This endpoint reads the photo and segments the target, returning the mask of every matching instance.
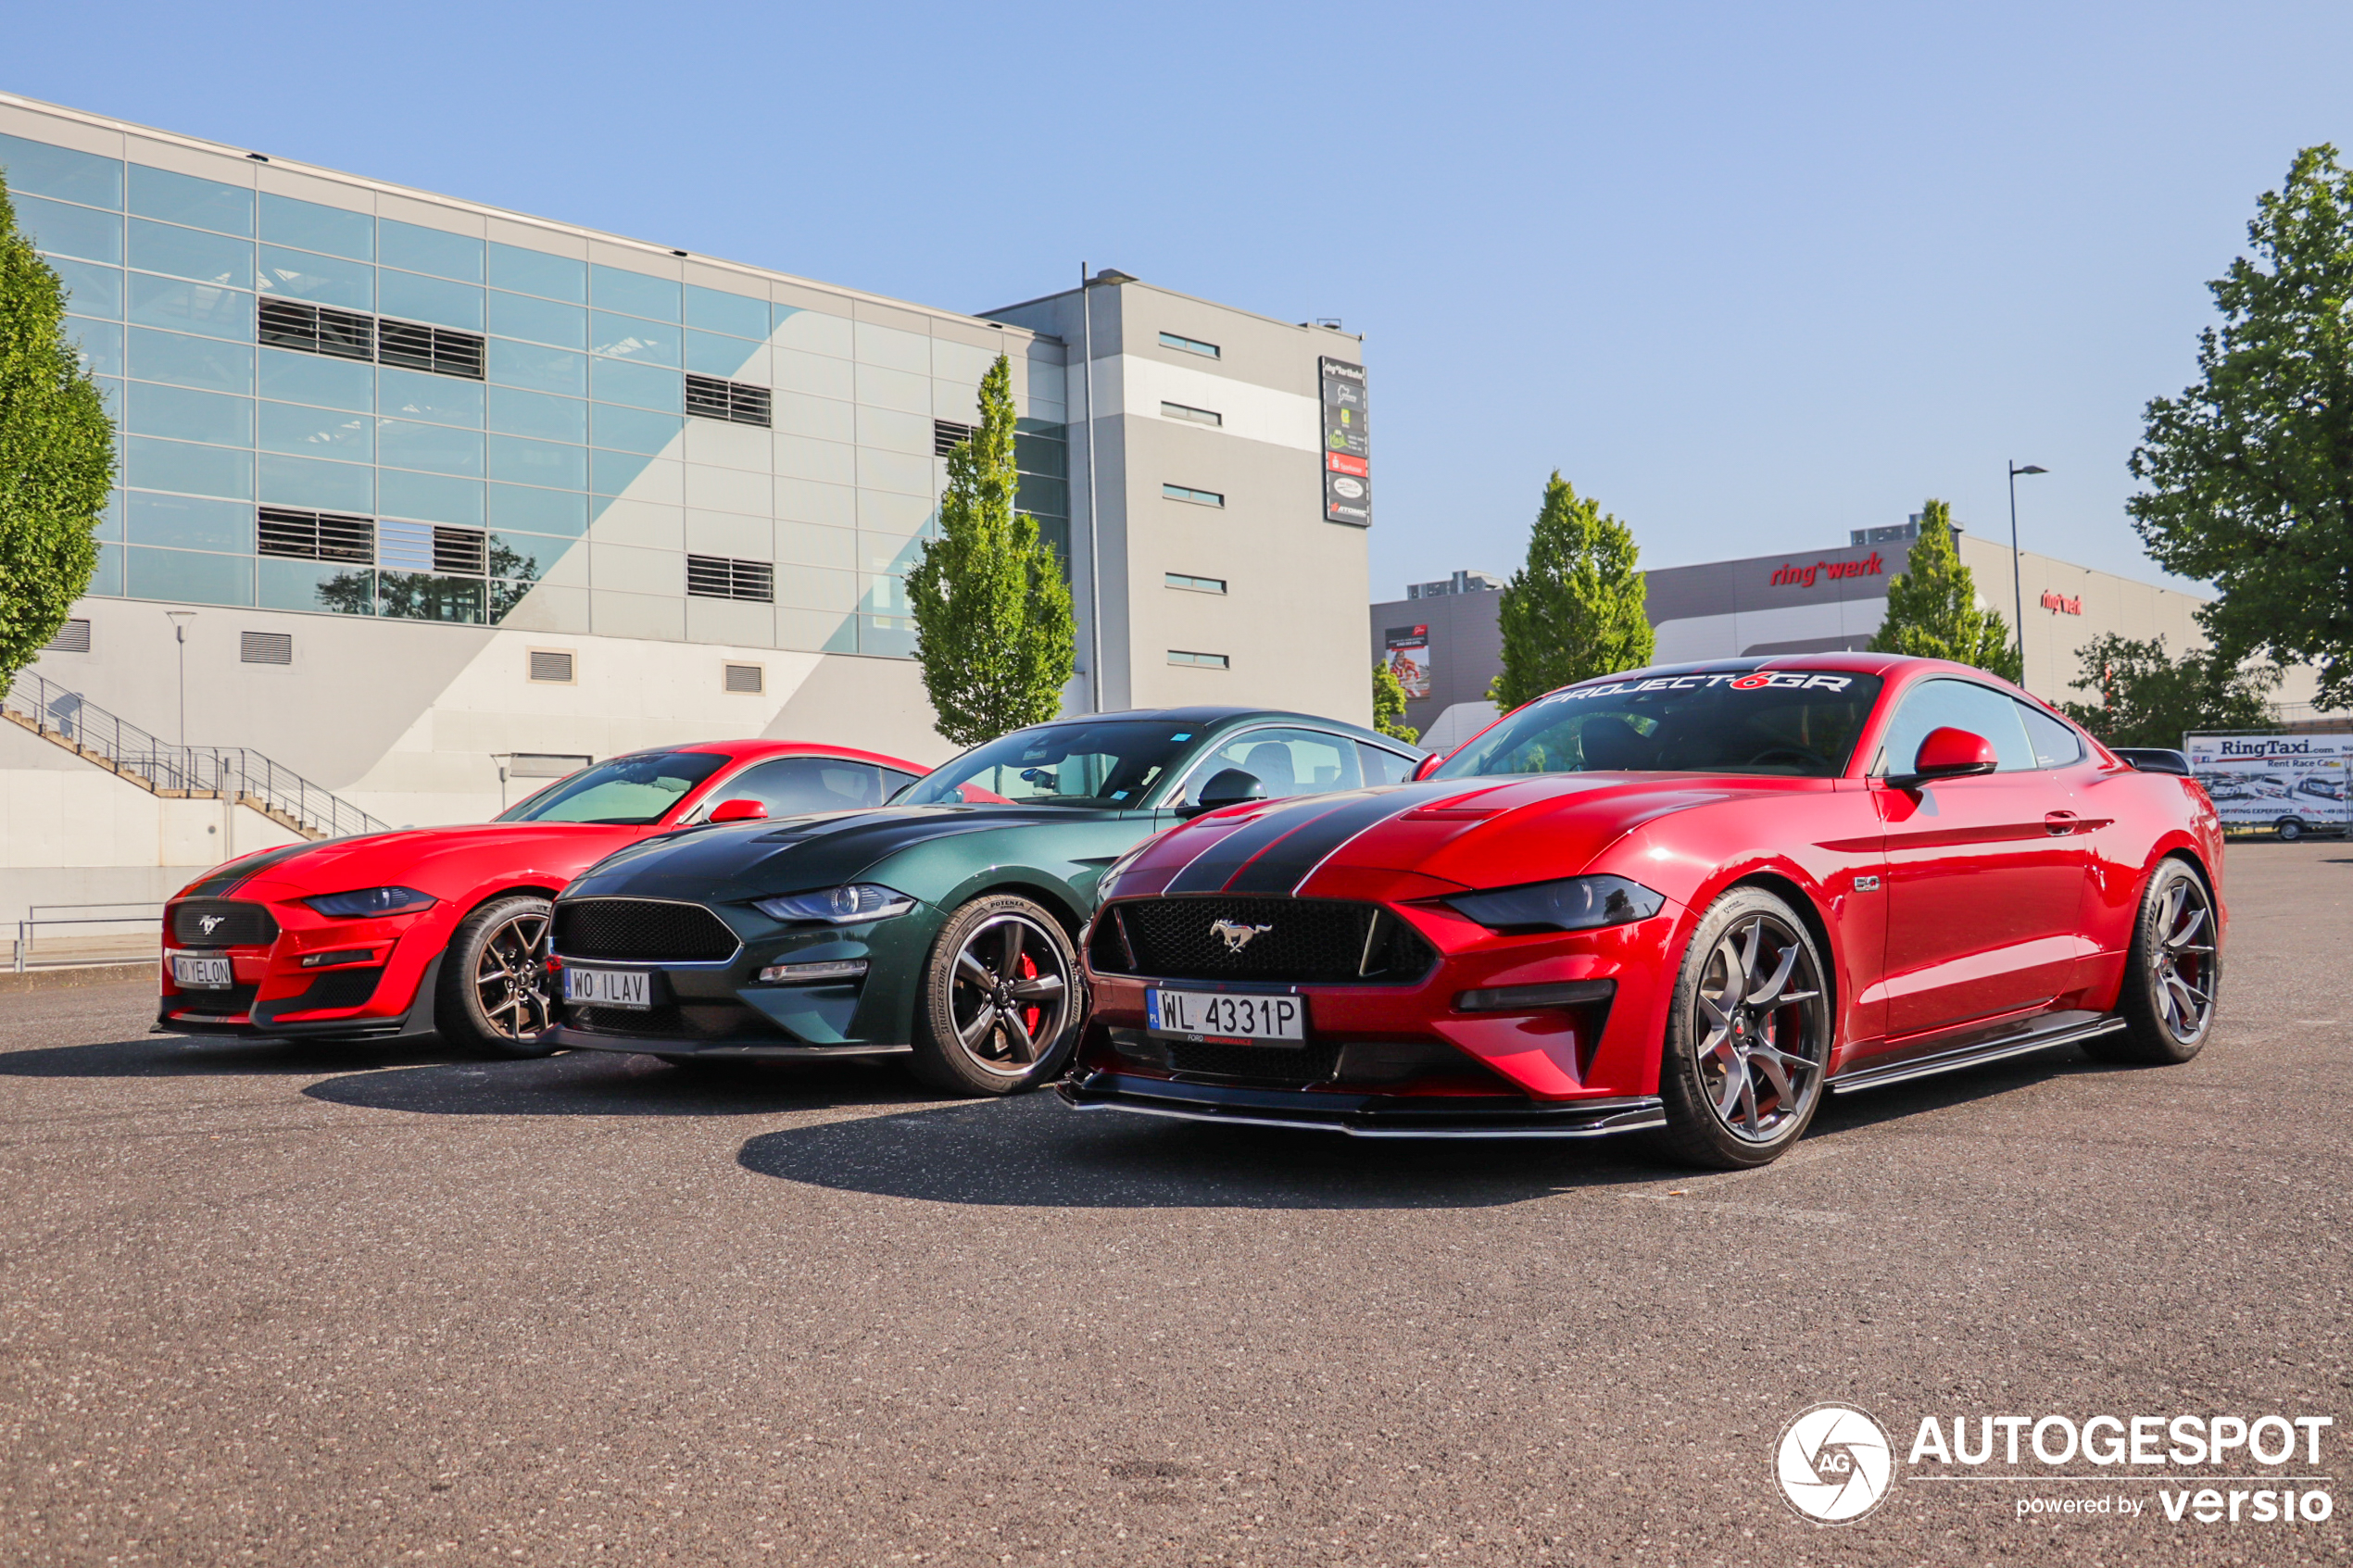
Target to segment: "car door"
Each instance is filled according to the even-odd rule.
[[[1887,1030],[1892,1040],[2038,1007],[2065,991],[2078,957],[2077,926],[2087,874],[2086,848],[2063,769],[2040,767],[2019,705],[2007,695],[1962,678],[1936,677],[1913,687],[1900,701],[1871,786],[1885,832]],[[1999,759],[1997,771],[1894,788],[1884,779],[1909,772],[1925,735],[1944,726],[1964,730],[1991,741]]]

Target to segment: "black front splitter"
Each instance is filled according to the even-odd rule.
[[[1063,1103],[1076,1110],[1118,1110],[1201,1122],[1334,1132],[1360,1137],[1422,1138],[1580,1138],[1664,1127],[1663,1103],[1655,1097],[1627,1097],[1554,1103],[1516,1097],[1421,1097],[1260,1088],[1081,1070],[1054,1085]]]

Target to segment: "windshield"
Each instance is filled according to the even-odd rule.
[[[640,825],[654,824],[690,790],[730,761],[724,753],[685,751],[640,754],[619,758],[571,776],[500,814],[497,821]]]
[[[1833,777],[1842,774],[1882,684],[1877,676],[1842,671],[1733,671],[1593,683],[1554,693],[1508,716],[1447,760],[1431,775],[1440,779],[1541,772],[1698,771],[1804,777]]]
[[[1116,721],[1092,723],[1055,723],[1018,731],[978,747],[933,771],[895,799],[894,805],[1012,803],[1117,809],[1136,808],[1149,791],[1189,756],[1201,732],[1197,726],[1146,721]]]

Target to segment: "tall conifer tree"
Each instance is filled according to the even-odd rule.
[[[1960,562],[1951,530],[1949,504],[1931,497],[1924,502],[1921,521],[1905,571],[1889,580],[1886,618],[1869,646],[1872,651],[1948,659],[1971,665],[2014,682],[2020,678],[2020,659],[2007,621],[1995,610],[1979,608],[1971,570]]]
[[[1647,585],[1638,567],[1639,549],[1629,528],[1601,510],[1596,500],[1581,498],[1555,470],[1548,482],[1525,562],[1504,588],[1499,611],[1503,668],[1490,688],[1490,698],[1506,711],[1569,683],[1645,665],[1652,658],[1655,638],[1644,609]]]

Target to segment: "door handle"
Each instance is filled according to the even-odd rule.
[[[2063,835],[2072,833],[2080,823],[2076,813],[2069,811],[2052,811],[2045,814],[2044,822],[2045,833],[2055,835]]]

